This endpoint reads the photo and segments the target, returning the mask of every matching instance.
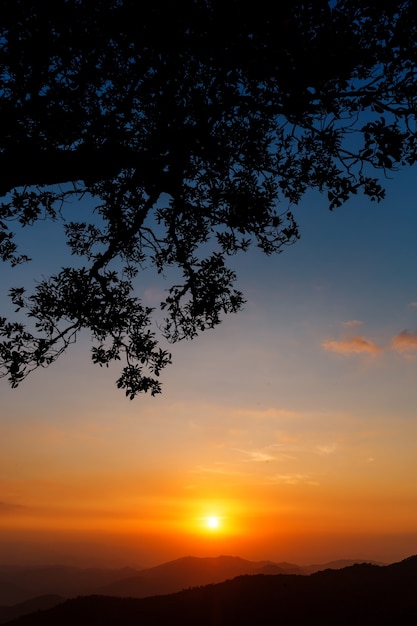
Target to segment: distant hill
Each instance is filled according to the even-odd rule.
[[[370,563],[374,565],[386,565],[386,563],[379,562],[360,559],[344,559],[340,560],[336,560],[332,561],[322,564],[314,564],[302,567],[303,573],[305,574],[309,574],[313,573],[327,569],[332,569],[337,570],[345,568],[354,565],[359,564]]]
[[[12,606],[0,606],[0,624],[3,624],[19,617],[36,611],[43,610],[53,607],[60,603],[65,601],[65,599],[57,595],[43,595]]]
[[[291,574],[267,575],[261,574],[240,576],[222,583],[203,586],[164,596],[155,596],[142,599],[106,597],[97,595],[72,599],[51,609],[24,616],[12,622],[13,626],[90,626],[95,623],[104,626],[150,626],[167,624],[182,626],[251,626],[270,622],[274,624],[322,626],[415,626],[417,622],[417,557],[411,557],[399,563],[387,566],[359,564],[338,570],[325,570],[306,576]]]
[[[193,586],[219,582],[244,574],[308,574],[330,567],[335,569],[352,564],[358,561],[341,561],[304,567],[284,562],[276,563],[269,561],[255,562],[232,556],[222,556],[210,558],[203,558],[188,556],[150,568],[139,570],[132,568],[108,569],[75,567],[58,565],[52,566],[0,566],[0,607],[14,605],[42,595],[53,594],[68,598],[83,595],[97,594],[124,597],[143,597],[171,593]]]
[[[99,589],[99,594],[121,597],[134,597],[139,598],[154,595],[168,594],[188,588],[213,583],[221,582],[240,575],[297,573],[303,574],[303,569],[295,565],[286,564],[287,567],[266,561],[254,562],[231,556],[221,556],[213,558],[201,558],[188,556],[158,566],[140,571],[138,575],[112,583]]]
[[[20,586],[17,584],[8,580],[7,573],[3,580],[2,580],[0,572],[0,606],[5,605],[9,606],[25,601],[37,594],[32,592],[32,591]]]
[[[19,616],[53,605],[42,604],[46,597],[55,597],[63,600],[79,596],[98,595],[139,598],[157,595],[165,595],[193,587],[216,583],[244,575],[308,574],[331,566],[335,568],[345,566],[354,562],[341,561],[328,564],[303,567],[289,563],[276,563],[269,561],[255,562],[232,556],[220,556],[213,558],[185,557],[150,568],[138,571],[132,568],[110,569],[89,568],[85,569],[69,566],[50,566],[38,567],[0,566],[0,624]]]
[[[0,605],[11,605],[23,602],[37,596],[52,594],[60,595],[65,598],[96,593],[98,588],[116,581],[130,577],[138,573],[136,570],[130,568],[110,569],[88,568],[84,569],[75,567],[57,565],[55,566],[32,566],[28,567],[14,566],[0,566]]]

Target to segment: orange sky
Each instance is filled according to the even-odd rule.
[[[301,206],[302,240],[277,259],[263,259],[255,253],[238,261],[242,286],[248,301],[244,311],[193,342],[173,346],[174,365],[163,374],[163,396],[128,402],[114,384],[118,371],[103,371],[89,363],[89,343],[86,337],[50,370],[37,372],[17,390],[10,390],[2,380],[0,416],[0,562],[67,562],[130,565],[147,565],[190,554],[197,556],[232,554],[248,558],[305,563],[341,558],[361,558],[392,562],[417,552],[417,357],[417,249],[415,242],[417,219],[410,187],[413,177],[401,176],[380,208],[360,201],[330,214],[314,203]],[[146,284],[144,298],[157,299],[160,286]],[[218,529],[207,528],[208,516],[219,516]],[[395,205],[397,227],[392,230],[392,212]]]
[[[234,554],[253,559],[287,560],[300,563],[350,557],[395,560],[412,552],[417,541],[416,421],[407,417],[388,417],[332,412],[276,409],[272,406],[233,407],[207,402],[182,402],[168,393],[155,400],[143,398],[128,404],[109,383],[103,385],[102,372],[77,362],[74,387],[52,396],[39,407],[35,389],[42,373],[16,392],[6,392],[13,415],[2,432],[0,524],[6,543],[36,541],[52,561],[58,544],[85,541],[106,545],[101,558],[107,564],[150,564],[189,554],[207,556]],[[88,400],[73,393],[88,371],[93,392]],[[49,370],[49,384],[60,386],[62,372]],[[34,391],[36,400],[31,410],[21,415],[16,406],[28,404]],[[172,368],[170,390],[178,386],[181,372]],[[88,565],[90,553],[83,548],[84,555],[71,555],[75,561]],[[219,527],[214,530],[207,527],[208,516],[219,516]],[[119,546],[120,561],[107,549]],[[81,414],[81,401],[88,404],[88,412]],[[399,537],[410,539],[403,547]]]

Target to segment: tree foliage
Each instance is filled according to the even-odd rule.
[[[140,391],[160,392],[159,374],[171,355],[159,347],[152,325],[152,310],[141,301],[136,280],[145,267],[151,265],[161,274],[175,266],[181,279],[169,286],[161,308],[166,320],[160,332],[171,343],[216,326],[224,313],[239,311],[245,299],[235,286],[235,274],[227,265],[228,257],[255,245],[267,254],[279,253],[300,236],[290,208],[312,187],[324,193],[332,210],[359,192],[378,202],[385,196],[379,179],[388,171],[416,162],[417,139],[415,123],[416,99],[417,3],[413,1],[320,0],[243,3],[236,0],[157,0],[139,3],[133,0],[55,0],[52,4],[28,0],[2,0],[0,30],[0,194],[0,256],[13,267],[30,260],[17,245],[13,229],[29,228],[40,220],[62,221],[69,248],[77,261],[38,283],[31,294],[19,286],[9,292],[14,307],[28,316],[25,323],[0,317],[0,367],[15,388],[33,368],[50,365],[85,328],[93,335],[92,360],[102,366],[122,358],[126,361],[117,384],[131,399]],[[70,220],[65,207],[86,198],[91,209],[82,221]]]

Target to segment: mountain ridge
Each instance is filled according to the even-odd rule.
[[[179,591],[187,587],[218,582],[244,574],[296,574],[307,575],[329,567],[336,568],[363,561],[356,560],[325,563],[321,565],[302,566],[285,562],[275,562],[267,560],[251,561],[235,556],[221,555],[217,557],[204,557],[186,556],[148,568],[137,569],[129,567],[111,569],[95,568],[84,568],[63,565],[31,566],[0,566],[0,607],[15,605],[43,595],[53,594],[68,598],[80,595],[90,595],[94,594],[141,597]]]
[[[417,565],[417,555],[390,565],[378,565],[370,563],[359,563],[339,570],[325,569],[308,576],[293,574],[267,575],[263,574],[239,576],[221,583],[199,586],[172,594],[138,599],[94,595],[71,599],[48,610],[24,616],[8,624],[15,626],[52,626],[58,623],[62,626],[87,626],[99,622],[101,626],[132,625],[150,626],[167,623],[184,626],[199,624],[203,626],[225,625],[232,626],[247,626],[273,620],[291,626],[296,626],[307,623],[313,626],[366,626],[391,626],[396,623],[405,626],[414,626],[417,621],[417,597],[416,593]]]

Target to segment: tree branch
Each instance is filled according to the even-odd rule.
[[[3,196],[15,188],[23,186],[32,186],[51,185],[80,180],[88,182],[89,184],[115,176],[124,168],[135,168],[140,178],[147,179],[152,169],[155,177],[157,169],[149,156],[145,152],[138,153],[124,146],[109,144],[99,147],[92,147],[82,146],[72,150],[53,149],[44,150],[28,145],[17,146],[10,150],[0,153],[0,196]]]

